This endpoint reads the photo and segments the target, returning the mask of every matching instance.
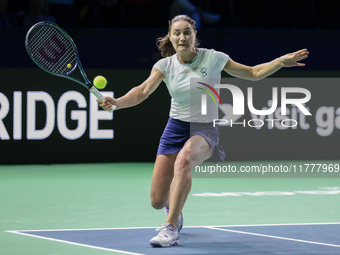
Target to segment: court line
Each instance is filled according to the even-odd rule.
[[[309,241],[305,240],[289,238],[276,236],[261,234],[249,232],[240,231],[234,230],[222,229],[214,227],[205,227],[205,228],[222,231],[229,232],[244,234],[265,237],[279,239],[291,241],[300,242],[314,244],[328,246],[340,248],[340,245],[329,244],[325,243]]]
[[[5,232],[27,236],[48,240],[69,244],[85,247],[103,250],[123,253],[133,255],[145,255],[145,254],[129,252],[120,250],[112,249],[89,245],[66,241],[58,239],[45,237],[27,233],[21,233],[24,232],[38,232],[61,231],[80,231],[103,230],[136,229],[140,229],[157,228],[155,227],[127,227],[123,228],[106,228],[72,229],[60,229],[50,230],[52,229],[46,230],[25,230],[7,231],[3,231]],[[216,226],[185,226],[185,228],[205,228],[222,231],[259,236],[279,239],[300,242],[329,246],[340,248],[340,245],[336,245],[309,241],[289,238],[274,236],[267,235],[254,233],[241,231],[221,229],[221,227],[244,227],[267,226],[284,226],[307,225],[336,225],[340,224],[340,222],[335,222],[331,223],[304,223],[282,224],[267,224],[245,225],[230,225],[220,226],[222,225]]]
[[[129,252],[120,250],[105,248],[97,246],[88,245],[79,243],[66,241],[58,239],[45,237],[34,235],[32,234],[22,233],[18,231],[6,231],[6,232],[23,235],[47,240],[55,241],[63,243],[75,245],[84,247],[91,248],[108,251],[116,252],[133,255],[145,255],[145,254]]]
[[[313,225],[335,225],[340,224],[340,222],[329,222],[325,223],[293,223],[273,224],[260,224],[240,225],[224,225],[196,226],[184,226],[184,228],[198,228],[203,227],[201,228],[214,227],[246,227],[267,226],[286,226]],[[150,228],[151,229],[155,229],[159,227],[160,226],[157,226],[153,227],[131,227],[111,228],[94,228],[74,229],[54,229],[34,230],[9,230],[4,232],[32,232],[57,231],[73,231],[94,230],[103,230],[134,229],[146,229]]]
[[[258,224],[240,225],[224,225],[206,226],[199,226],[202,227],[249,227],[266,226],[295,226],[312,225],[336,225],[340,224],[340,222],[328,222],[324,223],[290,223],[272,224]]]

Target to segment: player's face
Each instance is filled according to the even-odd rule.
[[[180,20],[172,24],[172,25],[171,29],[169,33],[170,41],[171,41],[173,46],[176,51],[177,52],[194,51],[196,36],[197,31],[193,30],[191,26],[188,22]]]

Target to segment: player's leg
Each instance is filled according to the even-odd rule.
[[[196,165],[200,164],[207,159],[212,155],[212,149],[209,143],[202,136],[196,135],[190,138],[186,143],[183,148],[179,153],[176,158],[174,166],[174,176],[171,183],[170,188],[169,213],[166,222],[171,224],[172,226],[176,226],[177,220],[182,210],[188,195],[191,189],[192,180],[191,173],[191,169]]]
[[[170,186],[170,193],[166,193],[169,198],[169,213],[165,223],[159,229],[159,234],[150,240],[150,244],[153,246],[173,246],[179,244],[178,232],[175,226],[191,188],[191,168],[195,165],[199,164],[212,155],[212,149],[208,142],[201,136],[196,135],[190,138],[178,154],[176,158],[171,159],[175,159],[173,167],[173,177]],[[166,204],[164,200],[162,204]]]
[[[163,208],[168,205],[169,199],[169,193],[171,182],[173,178],[174,166],[175,161],[178,153],[173,154],[165,154],[167,155],[160,154],[157,156],[155,164],[152,178],[150,195],[151,199],[151,203],[154,208],[159,209]],[[178,232],[172,228],[168,225],[164,224],[162,227],[158,228],[159,232],[157,236],[153,237],[150,241],[150,245],[155,247],[170,246],[178,245]]]
[[[150,195],[151,205],[156,209],[161,209],[168,205],[169,201],[170,187],[171,182],[173,178],[174,169],[174,165],[178,152],[173,154],[167,154],[165,155],[161,154],[157,155],[154,167],[151,184]]]

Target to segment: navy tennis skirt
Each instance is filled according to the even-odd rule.
[[[225,157],[225,153],[223,149],[219,144],[219,135],[218,127],[213,127],[212,123],[195,123],[185,122],[180,120],[169,118],[168,122],[162,135],[160,139],[157,155],[162,154],[172,154],[177,152],[181,150],[186,142],[189,138],[195,135],[199,135],[203,137],[210,145],[213,150],[212,158],[218,161],[224,161]]]

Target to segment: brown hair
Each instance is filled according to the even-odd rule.
[[[161,53],[162,56],[165,57],[171,56],[176,53],[175,49],[173,47],[171,42],[169,38],[169,34],[171,30],[171,28],[173,24],[174,23],[181,20],[189,23],[194,31],[196,30],[196,25],[195,27],[196,22],[188,16],[186,15],[177,15],[170,21],[169,22],[168,33],[166,36],[158,38],[156,44]],[[195,46],[196,47],[198,47],[200,45],[196,37]]]

